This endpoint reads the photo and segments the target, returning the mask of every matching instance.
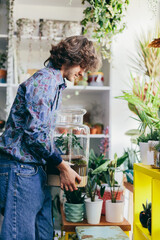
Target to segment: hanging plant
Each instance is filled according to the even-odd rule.
[[[114,35],[115,35],[123,31],[125,27],[125,23],[122,20],[125,14],[127,7],[129,3],[129,0],[82,0],[82,4],[85,4],[85,2],[89,2],[89,6],[83,11],[85,17],[81,22],[81,23],[84,27],[84,34],[86,34],[91,25],[91,23],[93,28],[92,35],[91,37],[96,40],[96,42],[100,43],[102,56],[105,58],[110,59],[111,55],[110,51],[111,47],[111,43]]]

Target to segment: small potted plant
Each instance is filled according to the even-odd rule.
[[[115,161],[114,167],[109,168],[109,185],[111,193],[111,198],[110,200],[106,200],[106,208],[105,217],[107,222],[115,222],[115,223],[119,222],[123,222],[124,216],[124,200],[117,200],[118,192],[120,185],[117,185],[117,183],[115,179],[115,171],[117,167],[117,163]]]
[[[156,151],[155,146],[158,145],[159,141],[159,134],[160,136],[159,130],[155,129],[153,131],[151,127],[150,129],[150,132],[147,134],[143,133],[139,136],[137,140],[137,144],[138,144],[140,148],[140,152],[141,158],[142,163],[147,165],[149,164],[147,158],[148,158],[147,155],[147,151],[151,151],[152,150]]]
[[[146,205],[144,204],[142,204],[143,208],[143,211],[140,212],[139,218],[141,223],[144,228],[147,228],[147,223],[149,218],[151,218],[151,203],[148,203],[147,199],[146,201]]]
[[[115,174],[118,169],[118,165],[119,166],[126,160],[127,154],[123,155],[122,157],[118,159],[117,154],[114,155],[114,160],[107,162],[103,164],[94,171],[93,172],[93,173],[104,172],[110,189],[110,193],[111,195],[110,200],[106,200],[105,203],[105,213],[106,221],[111,222],[121,222],[123,221],[123,217],[124,201],[122,200],[117,200],[118,195],[120,187],[115,178]],[[103,196],[103,191],[102,194]]]
[[[101,163],[92,173],[98,175],[98,185],[100,186],[100,190],[97,191],[99,198],[103,199],[102,215],[103,213],[105,216],[105,210],[106,200],[110,200],[112,196],[111,195],[110,180],[109,173],[109,169],[114,167],[116,162],[117,169],[116,170],[116,174],[121,174],[121,178],[123,179],[123,173],[119,171],[118,170],[119,167],[124,163],[128,156],[128,155],[129,154],[125,153],[120,157],[118,159],[116,154],[114,160],[106,159],[102,159],[104,160],[103,164]],[[119,200],[121,199],[123,193],[123,189],[122,186],[117,187],[115,186],[114,185],[114,190],[118,190],[117,191],[116,199]]]
[[[66,201],[64,205],[64,208],[66,219],[69,222],[82,222],[84,218],[84,200],[85,196],[86,195],[82,194],[82,190],[79,188],[80,189],[70,192],[72,191],[64,191],[66,199]]]
[[[6,78],[7,72],[5,68],[6,68],[5,63],[6,65],[7,55],[7,54],[3,52],[1,52],[0,55],[0,83],[6,83]]]
[[[99,224],[101,215],[102,206],[103,200],[99,199],[96,198],[97,186],[97,176],[96,175],[88,177],[88,183],[87,181],[86,192],[88,197],[89,198],[85,199],[85,205],[87,218],[87,222],[90,224]]]

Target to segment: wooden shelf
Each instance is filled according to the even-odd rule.
[[[124,184],[125,188],[129,190],[129,191],[133,193],[134,187],[132,186],[134,185],[128,182],[124,182]]]
[[[118,226],[124,231],[130,231],[131,229],[131,225],[125,218],[124,221],[121,223],[112,223],[106,222],[105,217],[106,216],[103,216],[102,214],[100,223],[96,225],[94,224],[88,224],[86,219],[83,220],[83,222],[75,222],[77,223],[68,222],[66,221],[65,216],[63,209],[63,207],[61,204],[62,223],[62,229],[65,231],[69,232],[73,232],[75,231],[75,227],[78,226]]]

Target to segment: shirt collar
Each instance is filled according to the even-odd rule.
[[[56,74],[56,82],[58,86],[59,84],[59,89],[63,88],[61,89],[64,90],[67,86],[67,85],[64,78],[63,77],[59,69],[55,69],[50,61],[49,62],[47,65],[47,68],[51,68],[54,74],[55,76]]]

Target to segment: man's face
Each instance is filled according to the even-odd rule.
[[[84,68],[83,70],[80,66],[73,66],[71,67],[64,67],[63,72],[63,77],[72,82],[74,82],[75,79],[80,76],[83,76],[84,72]]]

